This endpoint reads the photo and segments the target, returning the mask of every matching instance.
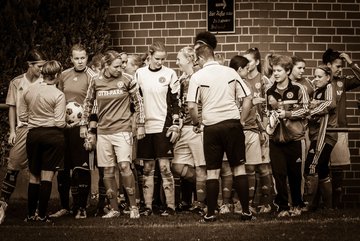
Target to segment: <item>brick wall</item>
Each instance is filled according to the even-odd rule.
[[[251,0],[236,0],[236,30],[234,34],[217,34],[219,44],[216,50],[224,54],[227,60],[251,47],[259,47],[263,57],[270,52],[302,56],[307,62],[306,75],[312,75],[315,66],[320,63],[322,54],[327,48],[331,48],[348,53],[354,61],[360,62],[360,3],[356,0],[308,0],[304,1],[274,0],[263,1]],[[176,70],[175,62],[177,51],[185,46],[192,45],[194,37],[197,32],[206,30],[206,0],[111,0],[111,7],[109,13],[109,19],[112,36],[112,45],[114,49],[121,48],[129,53],[143,54],[153,41],[162,41],[166,44],[168,52],[168,65]],[[346,171],[344,203],[348,206],[360,206],[360,155],[359,151],[360,143],[359,133],[350,133],[350,149],[352,156],[352,164]],[[360,92],[354,91],[347,94],[348,103],[347,112],[349,124],[356,125],[360,123],[356,100],[360,98]],[[349,69],[345,69],[344,73],[349,73]]]

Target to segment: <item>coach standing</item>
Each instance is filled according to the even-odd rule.
[[[195,132],[200,132],[201,124],[204,125],[204,138],[203,142],[207,171],[207,179],[206,183],[208,211],[201,221],[204,222],[210,222],[216,220],[215,212],[219,190],[219,178],[224,152],[226,153],[229,162],[233,170],[235,188],[238,194],[243,210],[241,217],[242,220],[252,220],[252,214],[249,210],[248,180],[245,170],[245,139],[242,126],[249,113],[252,104],[251,92],[236,71],[228,67],[218,64],[214,59],[214,50],[208,45],[202,45],[196,49],[197,61],[201,69],[192,76],[189,87],[187,99],[190,113]],[[202,104],[202,123],[198,121],[198,104]],[[243,98],[241,118],[237,102],[238,98]]]

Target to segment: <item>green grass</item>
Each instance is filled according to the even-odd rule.
[[[306,213],[299,217],[280,219],[276,218],[275,214],[257,215],[257,220],[250,222],[241,222],[238,215],[221,215],[216,223],[200,224],[198,215],[187,213],[181,213],[175,216],[165,217],[154,215],[150,217],[142,217],[137,220],[131,220],[123,214],[120,218],[105,220],[94,216],[83,220],[76,220],[70,216],[54,220],[55,224],[29,223],[22,222],[26,215],[26,202],[10,202],[5,222],[0,227],[0,241],[15,240],[44,240],[48,241],[57,240],[87,240],[92,241],[103,240],[179,240],[194,241],[211,240],[215,241],[224,240],[234,241],[239,240],[270,240],[274,241],[281,240],[314,240],[318,241],[325,240],[334,240],[338,241],[349,240],[359,240],[360,234],[360,209],[335,210],[331,212],[321,211],[314,213]],[[57,208],[52,205],[48,209],[53,211]]]

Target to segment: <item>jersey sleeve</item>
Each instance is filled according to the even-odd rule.
[[[16,98],[17,88],[14,82],[15,81],[11,81],[8,89],[6,100],[6,104],[10,106],[16,106]]]
[[[190,78],[188,92],[187,94],[186,101],[189,102],[199,103],[200,97],[199,87],[200,87],[197,81],[197,80],[194,75]]]

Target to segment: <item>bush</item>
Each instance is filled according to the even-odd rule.
[[[5,103],[8,86],[11,79],[25,72],[27,68],[26,57],[29,51],[33,48],[38,48],[46,54],[48,59],[55,59],[61,62],[65,68],[70,66],[69,54],[71,46],[76,43],[81,43],[87,47],[90,58],[97,53],[105,51],[109,45],[110,39],[109,29],[107,25],[107,12],[109,8],[109,0],[5,0],[0,2],[0,34],[1,38],[0,45],[0,103]],[[2,127],[0,130],[0,164],[4,164],[9,147],[7,146],[8,126],[7,110],[2,109],[0,112],[0,123]]]

